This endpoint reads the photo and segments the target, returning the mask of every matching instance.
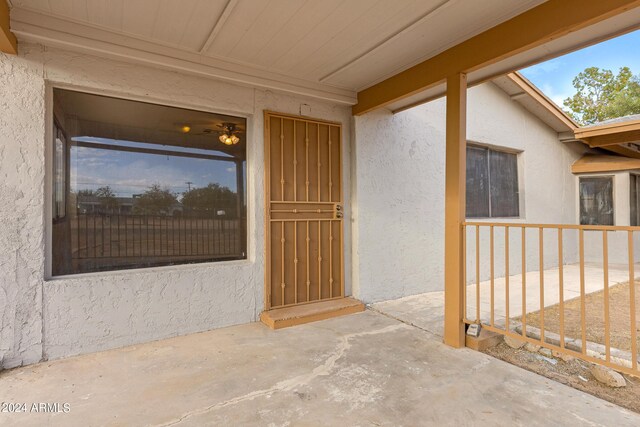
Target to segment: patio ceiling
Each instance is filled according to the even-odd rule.
[[[21,41],[31,41],[115,57],[122,60],[141,62],[236,82],[309,95],[350,105],[355,104],[357,92],[412,66],[543,2],[543,0],[344,0],[183,0],[179,2],[159,2],[152,0],[9,0],[11,11],[11,29]]]
[[[444,95],[446,89],[443,80],[424,84],[397,75],[414,67],[425,80],[439,68],[429,66],[442,52],[455,54],[457,48],[502,23],[516,21],[524,14],[537,15],[535,20],[520,19],[525,25],[512,24],[513,40],[503,34],[484,47],[520,43],[520,34],[543,32],[535,22],[546,19],[545,26],[564,30],[549,33],[548,38],[526,48],[517,49],[466,70],[469,85],[473,85],[526,66],[637,28],[640,22],[640,2],[630,0],[592,1],[494,0],[322,0],[185,0],[178,2],[159,2],[152,0],[7,0],[11,9],[11,30],[21,41],[38,43],[254,86],[289,92],[354,106],[355,115],[382,107],[398,112]],[[415,87],[398,94],[398,84],[393,83],[393,95],[380,97],[378,88],[398,79]],[[5,23],[4,34],[12,37]],[[591,13],[598,19],[583,18]],[[478,57],[476,48],[469,55]],[[487,56],[497,49],[487,49]]]

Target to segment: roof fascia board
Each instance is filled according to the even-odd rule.
[[[579,125],[566,113],[534,85],[527,79],[518,72],[510,73],[506,76],[508,78],[522,89],[524,93],[534,100],[539,104],[544,107],[571,130],[575,130],[579,128]]]

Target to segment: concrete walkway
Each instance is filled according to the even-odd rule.
[[[444,318],[444,291],[426,293],[372,304],[372,309],[427,331],[442,338]],[[563,265],[563,300],[567,301],[580,296],[580,269],[578,264]],[[540,275],[538,271],[527,272],[525,281],[526,303],[526,312],[531,313],[540,310]],[[559,284],[559,268],[544,270],[544,306],[548,307],[556,304],[560,301]],[[509,312],[512,319],[522,315],[522,274],[509,276]],[[505,278],[497,278],[494,282],[494,322],[499,326],[503,326],[506,313],[506,282]],[[585,294],[601,291],[604,287],[604,271],[600,266],[586,265],[585,270]],[[491,291],[491,281],[481,281],[480,286],[480,317],[485,324],[490,323]],[[612,265],[609,269],[609,286],[629,282],[628,266],[618,266]],[[476,284],[467,286],[467,318],[473,321],[476,316]],[[510,322],[510,329],[514,328],[518,322]],[[635,271],[640,273],[640,264],[636,264]]]
[[[526,313],[534,312],[541,309],[541,277],[539,271],[532,271],[527,273],[525,279]],[[579,297],[581,293],[580,288],[581,284],[579,264],[563,265],[563,300],[567,301]],[[555,305],[560,301],[559,268],[543,270],[544,298],[544,307]],[[522,274],[517,274],[509,277],[509,316],[513,318],[523,315],[523,296]],[[494,322],[503,326],[506,315],[506,278],[496,278],[494,282]],[[604,290],[604,269],[600,266],[586,265],[584,271],[584,279],[585,295]],[[491,281],[482,281],[480,285],[480,317],[485,324],[490,324],[491,302]],[[620,283],[625,283],[629,281],[629,272],[627,266],[610,266],[608,283],[610,287]],[[476,309],[477,303],[476,294],[478,286],[474,284],[467,287],[467,319],[475,320],[477,315]],[[635,271],[639,271],[640,266],[636,265]],[[623,308],[628,311],[629,307]]]
[[[455,350],[443,345],[438,336],[369,310],[362,313],[273,332],[260,324],[249,324],[5,371],[0,374],[0,401],[18,403],[69,403],[70,412],[54,414],[32,413],[0,414],[0,425],[63,426],[226,426],[253,425],[276,426],[443,426],[502,425],[506,426],[591,425],[640,426],[640,416],[586,394],[468,349]]]

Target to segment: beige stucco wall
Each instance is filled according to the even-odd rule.
[[[90,352],[256,320],[263,307],[264,272],[263,109],[299,115],[301,103],[311,105],[311,116],[343,123],[343,159],[346,172],[350,163],[350,111],[348,107],[166,71],[25,43],[20,46],[20,57],[0,55],[0,369],[71,355]],[[47,195],[46,148],[51,84],[111,95],[216,112],[241,115],[248,118],[248,174],[249,260],[88,274],[47,280],[46,270],[49,254],[47,212],[49,199]],[[350,292],[350,223],[345,222],[346,288]],[[350,216],[350,192],[349,173],[344,173],[345,218]]]
[[[356,218],[354,230],[354,295],[367,302],[377,301],[443,289],[444,240],[445,142],[445,99],[439,100],[395,115],[383,109],[355,118],[355,145],[353,152],[354,213]],[[468,116],[467,135],[469,141],[519,151],[521,219],[495,219],[506,222],[551,223],[575,224],[577,220],[575,195],[576,183],[569,166],[585,151],[584,145],[560,143],[556,132],[523,108],[491,82],[471,88],[468,93]],[[539,265],[536,229],[527,235],[527,270],[537,269]],[[557,265],[557,242],[551,234],[545,240],[545,268]],[[489,245],[488,232],[481,235],[481,279],[489,276]],[[520,271],[520,237],[511,235],[511,275]],[[576,236],[566,236],[565,263],[575,262],[577,255]],[[504,275],[504,245],[496,244],[496,275]],[[467,280],[474,280],[475,264],[469,258]],[[504,231],[496,231],[496,242],[504,242]],[[473,231],[466,240],[475,245]]]

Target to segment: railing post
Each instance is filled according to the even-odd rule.
[[[463,316],[463,295],[465,284],[463,280],[463,235],[464,231],[463,224],[465,219],[466,161],[466,103],[467,81],[466,74],[459,73],[447,78],[446,125],[446,170],[445,193],[445,310],[444,343],[453,347],[463,347],[465,343]]]

